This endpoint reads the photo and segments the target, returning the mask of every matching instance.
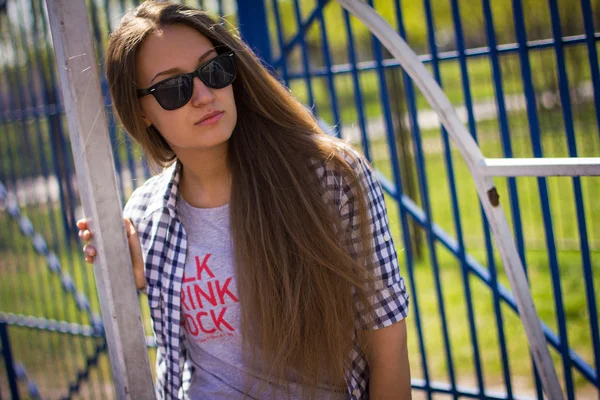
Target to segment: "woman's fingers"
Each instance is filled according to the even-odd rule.
[[[92,237],[92,233],[88,230],[87,220],[83,219],[81,219],[76,222],[76,226],[77,226],[79,230],[78,234],[81,239],[85,242],[89,241]]]
[[[96,248],[89,244],[86,244],[83,248],[83,250],[86,256],[93,257],[95,257],[96,253]]]
[[[125,223],[127,235],[131,256],[133,271],[137,289],[142,291],[146,285],[146,281],[143,263],[142,251],[140,242],[137,231],[133,223],[129,219],[125,219]]]
[[[96,249],[92,246],[88,244],[87,244],[83,247],[83,251],[85,256],[85,261],[88,263],[93,263],[96,255]]]
[[[146,285],[146,281],[143,263],[142,251],[140,242],[137,231],[133,223],[128,219],[124,219],[127,236],[131,257],[135,281],[137,289],[143,290]],[[88,242],[93,236],[91,232],[87,229],[87,223],[84,219],[77,221],[77,227],[80,229],[79,236],[84,242]],[[85,244],[83,250],[85,257],[85,261],[88,263],[93,263],[96,255],[96,248],[89,244]]]
[[[81,240],[87,244],[83,247],[83,250],[85,258],[85,262],[91,264],[93,263],[95,258],[96,252],[95,248],[86,243],[92,239],[92,233],[86,228],[88,228],[87,224],[87,220],[81,219],[76,222],[76,226],[77,226],[79,230],[78,234]]]
[[[80,230],[79,232],[79,236],[82,240],[86,242],[92,239],[92,234],[89,230],[85,229],[87,230]]]

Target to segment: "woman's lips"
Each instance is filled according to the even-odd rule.
[[[218,112],[208,118],[202,120],[196,123],[195,125],[200,125],[204,126],[208,125],[212,125],[218,122],[222,117],[224,113],[225,112]]]

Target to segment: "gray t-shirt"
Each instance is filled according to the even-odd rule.
[[[187,394],[190,399],[243,399],[245,394],[247,399],[284,399],[288,395],[280,385],[266,380],[261,376],[259,366],[245,362],[242,353],[242,339],[240,335],[240,305],[238,299],[234,263],[234,254],[229,221],[229,205],[207,209],[191,207],[180,195],[177,202],[180,219],[187,233],[188,251],[181,296],[182,321],[187,343],[189,360],[195,368]],[[341,400],[347,398],[346,392],[334,392],[328,387],[324,385],[317,390],[317,399]],[[290,399],[297,400],[301,399],[300,388],[292,382]]]

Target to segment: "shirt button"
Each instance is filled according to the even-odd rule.
[[[356,398],[358,398],[360,394],[360,390],[358,388],[356,389],[355,389],[352,391],[352,395]]]
[[[390,240],[391,238],[389,234],[390,233],[385,233],[384,237],[383,237],[386,242]]]

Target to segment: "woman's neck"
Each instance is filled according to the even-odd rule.
[[[177,156],[183,167],[181,172],[180,185],[180,193],[183,197],[191,206],[199,208],[212,208],[222,206],[229,203],[231,191],[231,173],[228,161],[228,148],[225,143],[224,145],[208,150],[199,150],[177,151]]]

